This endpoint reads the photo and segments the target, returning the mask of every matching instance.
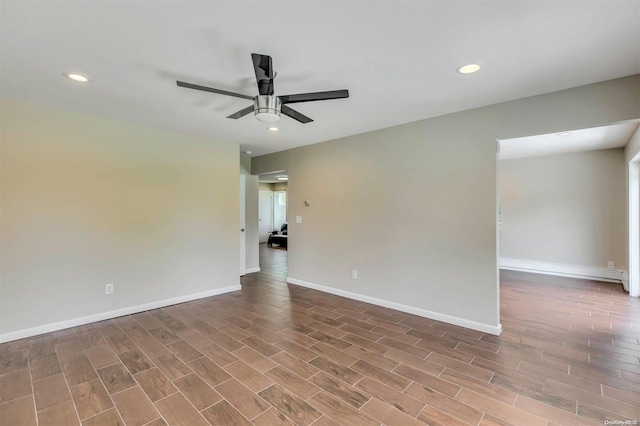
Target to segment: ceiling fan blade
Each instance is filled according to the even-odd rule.
[[[289,107],[285,105],[281,105],[281,113],[286,115],[304,124],[308,123],[313,121],[314,120],[310,118]]]
[[[228,116],[226,117],[232,119],[237,119],[242,117],[254,111],[254,104],[250,106],[245,108],[235,113]]]
[[[227,91],[198,85],[193,84],[180,81],[177,81],[177,85],[180,87],[190,88],[191,89],[209,92],[219,94],[235,97],[251,100],[255,99],[251,96],[241,94]]]
[[[282,104],[296,103],[305,102],[325,100],[344,98],[348,98],[349,94],[348,90],[337,90],[333,91],[330,91],[307,93],[278,96]]]
[[[274,75],[272,65],[272,59],[270,56],[252,53],[252,59],[257,83],[260,96],[261,95],[274,95],[274,90],[273,81]]]

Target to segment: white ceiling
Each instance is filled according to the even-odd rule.
[[[239,143],[243,150],[251,150],[254,156],[409,122],[433,116],[640,73],[640,1],[478,1],[294,2],[116,1],[1,1],[0,92],[3,96]],[[249,105],[250,101],[176,87],[176,79],[252,95],[257,93],[250,53],[271,54],[278,76],[275,81],[276,95],[348,88],[351,98],[293,105],[296,109],[317,121],[304,125],[285,117],[279,122],[280,132],[270,132],[250,115],[236,121],[224,117]],[[478,74],[464,76],[454,72],[458,66],[474,61],[484,65]],[[61,77],[67,71],[83,72],[92,80],[83,86]]]
[[[499,157],[501,160],[557,154],[615,148],[620,148],[625,146],[639,125],[638,121],[629,122],[593,128],[575,130],[571,131],[501,140]]]

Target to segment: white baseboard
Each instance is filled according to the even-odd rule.
[[[149,303],[81,317],[21,330],[0,334],[0,343],[6,342],[29,337],[95,322],[115,318],[122,316],[159,308],[226,293],[241,290],[241,285],[231,286],[212,290]]]
[[[629,284],[629,280],[628,275],[626,271],[621,270],[620,273],[621,277],[621,281],[626,292],[627,291],[631,296],[635,296],[634,295],[630,293]],[[638,297],[637,295],[634,297]]]
[[[253,268],[248,268],[244,270],[244,274],[246,274],[260,272],[260,267],[255,267]]]
[[[502,325],[495,326],[444,314],[422,309],[376,298],[360,294],[321,285],[312,283],[294,278],[287,277],[287,282],[293,284],[336,295],[396,310],[447,323],[495,335],[500,335],[502,331]]]
[[[628,285],[627,272],[623,270],[593,267],[549,263],[536,261],[501,258],[499,264],[500,268],[503,269],[543,274],[588,279],[608,282],[627,283],[625,289]]]

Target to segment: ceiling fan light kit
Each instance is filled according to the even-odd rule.
[[[265,123],[273,123],[279,121],[282,114],[304,124],[314,121],[312,119],[287,106],[286,104],[345,98],[349,97],[349,90],[339,90],[297,94],[278,96],[274,95],[274,83],[275,73],[272,66],[272,58],[266,55],[252,54],[252,58],[259,94],[253,97],[246,95],[180,81],[176,82],[177,86],[251,100],[254,104],[226,117],[233,119],[238,119],[253,112],[256,119]]]
[[[265,123],[273,123],[279,121],[281,117],[281,102],[279,98],[275,96],[258,95],[254,99],[254,104],[255,118]]]

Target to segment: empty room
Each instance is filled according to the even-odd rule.
[[[472,1],[288,2],[0,1],[0,424],[5,425],[544,425],[636,424],[640,413],[640,1]]]

